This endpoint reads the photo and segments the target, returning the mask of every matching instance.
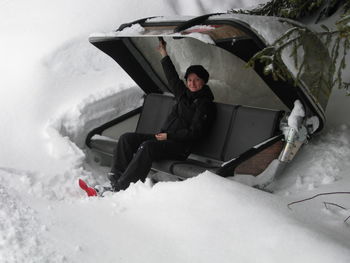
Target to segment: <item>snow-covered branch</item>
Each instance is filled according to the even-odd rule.
[[[321,28],[325,31],[319,32],[313,32],[305,27],[295,25],[272,44],[256,54],[247,65],[254,66],[257,60],[265,64],[265,74],[271,74],[276,79],[286,80],[293,79],[296,86],[301,82],[302,73],[311,69],[313,67],[307,63],[307,54],[302,46],[308,41],[316,36],[329,51],[330,61],[320,59],[321,67],[316,76],[314,76],[315,81],[311,83],[310,89],[316,93],[320,92],[320,87],[324,87],[322,91],[331,91],[335,85],[340,89],[344,89],[349,93],[350,83],[343,81],[343,71],[346,66],[346,58],[350,45],[350,6],[349,1],[345,2],[338,0],[325,0],[321,1],[311,0],[306,1],[294,0],[274,0],[251,10],[241,10],[232,12],[256,15],[277,16],[294,19],[298,19],[314,12],[319,11],[319,16],[331,15],[341,7],[345,12],[335,24],[336,30],[331,30],[322,24]],[[285,62],[282,58],[282,53],[290,49],[290,57],[297,71],[296,76],[292,76],[291,72],[286,67]]]

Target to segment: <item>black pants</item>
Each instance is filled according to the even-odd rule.
[[[175,159],[182,160],[188,157],[190,148],[188,144],[168,140],[158,141],[153,134],[126,133],[121,136],[120,137],[117,145],[114,151],[113,162],[111,170],[115,177],[110,178],[112,186],[116,191],[123,190],[129,186],[131,182],[136,182],[140,180],[144,181],[152,166],[152,162],[167,159]]]

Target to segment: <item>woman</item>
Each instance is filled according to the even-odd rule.
[[[121,136],[114,151],[112,170],[108,175],[112,186],[113,191],[125,190],[131,183],[140,180],[144,181],[152,166],[152,162],[167,159],[177,159],[182,160],[187,158],[191,151],[193,144],[202,138],[210,127],[215,117],[215,107],[213,101],[214,97],[210,89],[206,84],[209,78],[209,73],[200,65],[195,65],[191,66],[186,70],[185,79],[185,83],[180,79],[172,62],[167,52],[165,41],[160,41],[157,49],[162,57],[161,62],[170,88],[175,96],[176,103],[159,133],[155,134],[126,133]]]

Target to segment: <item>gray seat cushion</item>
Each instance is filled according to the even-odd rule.
[[[238,108],[229,130],[229,136],[228,136],[223,154],[223,161],[229,160],[238,156],[252,147],[272,137],[276,134],[278,123],[279,117],[281,112],[273,110],[241,106]]]
[[[232,105],[224,104],[220,103],[216,103],[216,117],[214,122],[208,134],[205,138],[195,145],[192,151],[193,153],[209,158],[217,160],[223,160],[223,151],[225,146],[228,133],[230,126],[231,120],[235,114],[236,106]]]

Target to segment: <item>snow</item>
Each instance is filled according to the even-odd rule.
[[[143,27],[139,24],[134,24],[133,26],[127,27],[121,31],[116,32],[117,37],[118,36],[123,35],[130,36],[142,34],[145,31]]]
[[[118,37],[141,36],[148,36],[146,35],[156,36],[155,32],[153,32],[152,30],[146,33],[146,30],[139,24],[134,24],[132,25],[127,27],[120,31],[115,32],[101,33],[94,33],[89,36],[92,37],[109,38]],[[210,44],[215,44],[215,42],[209,35],[201,34],[197,32],[192,32],[190,33],[185,35],[185,37],[191,37],[199,40],[205,43]],[[164,29],[161,35],[160,32],[156,32],[157,33],[161,36],[165,34],[169,37],[184,37],[184,35],[180,33],[174,33],[171,31]],[[200,27],[196,26],[188,29],[188,31],[202,29],[206,29],[209,27]]]
[[[305,112],[302,103],[298,100],[297,99],[294,103],[294,106],[290,115],[288,118],[288,126],[295,129],[297,131],[299,130],[301,122],[303,117],[305,117]]]
[[[300,155],[297,155],[294,161],[293,170],[287,170],[285,178],[281,178],[280,187],[284,184],[282,182],[291,178],[295,181],[294,185],[290,185],[288,191],[295,191],[299,192],[305,190],[311,190],[319,188],[324,185],[328,185],[338,181],[343,182],[343,180],[347,178],[348,169],[350,158],[350,145],[349,126],[345,125],[332,128],[326,133],[316,138],[305,147]]]
[[[349,222],[344,222],[350,212],[335,206],[324,207],[323,201],[332,202],[348,208],[349,194],[324,196],[288,207],[288,203],[320,193],[334,191],[348,191],[350,184],[350,129],[345,116],[346,102],[337,105],[336,96],[330,103],[329,120],[337,119],[325,131],[305,146],[286,171],[271,187],[274,195],[207,172],[183,182],[163,182],[152,186],[150,181],[133,184],[127,190],[101,198],[86,198],[77,185],[77,178],[87,179],[91,184],[106,182],[105,173],[91,166],[83,140],[91,129],[141,105],[143,95],[130,78],[108,57],[88,43],[87,39],[92,32],[109,32],[123,23],[145,17],[163,15],[199,15],[207,13],[224,12],[229,9],[255,5],[264,1],[255,0],[245,1],[158,1],[115,1],[69,0],[51,1],[35,0],[27,1],[0,1],[1,31],[0,52],[1,62],[0,119],[2,123],[0,134],[0,262],[218,262],[348,262],[350,258]],[[290,117],[293,121],[302,114],[300,105],[296,104],[296,110]],[[273,35],[274,28],[265,29]]]

